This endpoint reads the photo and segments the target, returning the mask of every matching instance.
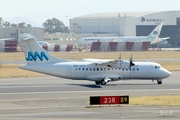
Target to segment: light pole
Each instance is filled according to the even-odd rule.
[[[80,32],[79,34],[79,29],[81,29],[81,26],[77,26],[78,30],[78,39],[79,41],[79,36]],[[80,47],[79,42],[78,43],[78,47]]]
[[[67,19],[68,15],[65,15],[66,19],[66,28],[67,26]]]
[[[74,45],[75,47],[76,35],[76,27],[78,24],[79,23],[75,23],[71,24],[74,26]]]

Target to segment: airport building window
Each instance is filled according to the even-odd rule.
[[[58,38],[53,38],[53,40],[58,40]]]
[[[44,40],[51,40],[51,38],[44,38]]]

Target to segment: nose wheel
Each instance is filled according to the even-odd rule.
[[[157,82],[158,84],[162,84],[162,80],[160,79],[158,79]]]

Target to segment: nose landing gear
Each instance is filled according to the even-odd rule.
[[[158,79],[157,82],[158,84],[162,84],[162,80],[160,79]]]

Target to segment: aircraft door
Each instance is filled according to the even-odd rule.
[[[66,72],[67,77],[71,77],[72,73],[72,68],[68,67],[67,70],[67,74]]]
[[[130,74],[131,77],[135,77],[136,73],[136,69],[138,68],[132,67],[130,71],[131,71]]]

